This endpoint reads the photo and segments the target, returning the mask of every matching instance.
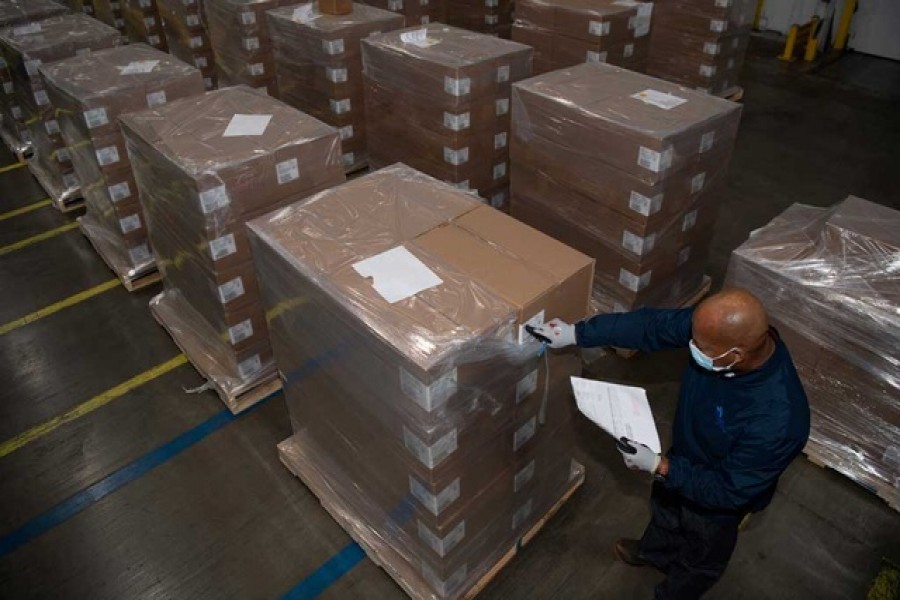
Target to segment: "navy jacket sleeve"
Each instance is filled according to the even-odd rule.
[[[693,308],[671,310],[644,308],[631,312],[599,315],[576,324],[576,338],[579,346],[587,347],[613,346],[640,350],[647,352],[668,348],[687,347],[691,336],[691,323]]]

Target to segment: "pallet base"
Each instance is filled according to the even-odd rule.
[[[77,221],[81,232],[90,243],[100,257],[119,279],[128,292],[132,292],[140,290],[161,281],[161,276],[154,265],[132,276],[122,273],[114,267],[114,261],[111,260],[111,253],[113,250],[102,240],[91,234],[89,228],[85,227],[80,217]]]
[[[803,452],[809,462],[820,468],[833,471],[848,479],[868,491],[874,494],[886,503],[889,507],[895,511],[900,512],[900,491],[886,486],[885,488],[871,487],[855,480],[839,469],[832,466],[824,459],[816,454],[808,445]]]
[[[14,139],[14,138],[5,127],[0,127],[0,138],[13,155],[14,155],[19,163],[26,163],[29,159],[33,157],[34,153],[33,149],[30,144],[24,144]]]
[[[29,163],[29,170],[47,194],[51,201],[53,206],[62,213],[72,212],[80,209],[85,206],[85,201],[80,195],[80,190],[78,195],[66,198],[60,197],[60,194],[54,192],[54,187],[44,170],[32,167],[33,163]]]
[[[311,474],[304,472],[304,461],[294,458],[302,453],[296,440],[291,437],[278,444],[279,458],[284,466],[308,488],[319,500],[323,507],[364,551],[373,562],[385,571],[412,597],[417,597],[415,590],[425,589],[428,585],[419,573],[394,550],[386,544],[380,548],[373,548],[355,529],[360,525],[347,516],[353,513],[342,503],[322,503],[323,491],[327,484]],[[483,590],[516,555],[520,549],[532,541],[548,522],[584,483],[585,475],[584,467],[573,461],[574,468],[569,487],[559,500],[508,550],[470,587],[464,592],[454,597],[464,600],[470,600]]]

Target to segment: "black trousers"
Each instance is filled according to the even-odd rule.
[[[644,559],[667,575],[667,579],[657,586],[655,592],[655,600],[690,600],[700,598],[723,574],[736,544],[738,531],[742,516],[710,516],[701,514],[685,505],[681,497],[665,489],[662,484],[655,482],[651,496],[652,518],[640,542],[640,553]]]

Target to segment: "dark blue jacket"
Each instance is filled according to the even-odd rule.
[[[776,351],[759,369],[745,373],[723,374],[703,370],[692,359],[684,374],[673,429],[673,443],[669,451],[670,467],[664,485],[704,512],[728,514],[759,511],[770,502],[780,475],[803,448],[809,435],[810,419],[807,399],[786,346],[776,335]],[[578,345],[584,347],[611,346],[639,349],[648,352],[661,349],[687,347],[691,338],[693,309],[666,310],[641,309],[630,313],[601,315],[576,325]]]

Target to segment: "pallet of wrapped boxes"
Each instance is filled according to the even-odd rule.
[[[267,16],[269,29],[275,53],[275,64],[280,100],[337,128],[340,132],[345,170],[351,173],[366,167],[368,163],[366,151],[366,127],[363,92],[361,40],[374,34],[403,28],[403,18],[395,13],[361,4],[354,4],[351,14],[337,16],[322,14],[307,4],[300,7],[289,7],[268,11]]]
[[[122,8],[123,0],[94,0],[94,17],[106,24],[117,29],[120,33],[125,34],[125,24],[124,13]]]
[[[900,510],[900,368],[900,281],[896,267],[900,258],[900,212],[853,196],[828,209],[795,204],[767,225],[753,232],[748,240],[732,253],[725,284],[749,289],[765,303],[773,324],[788,346],[809,399],[812,420],[810,437],[804,453],[815,463],[830,467],[875,492],[896,510]]]
[[[580,374],[580,358],[567,352],[539,357],[539,346],[522,327],[556,315],[577,321],[586,314],[594,261],[477,200],[473,196],[400,164],[354,180],[250,223],[251,241],[277,364],[282,377],[294,434],[279,446],[282,461],[316,494],[323,506],[413,598],[461,598],[513,555],[519,539],[582,482],[583,468],[573,461],[575,438],[571,430],[576,410],[569,377]]]
[[[187,63],[201,70],[207,90],[216,89],[218,84],[216,70],[215,58],[206,24],[206,17],[203,0],[157,0],[157,4],[170,53]]]
[[[506,39],[510,38],[513,19],[513,0],[444,0],[446,16],[444,22],[449,25],[481,33],[497,36]]]
[[[200,71],[171,56],[142,44],[133,44],[63,60],[41,68],[50,100],[57,110],[59,126],[79,180],[87,211],[78,221],[82,231],[108,265],[131,292],[159,280],[147,232],[147,224],[138,196],[138,189],[117,119],[120,115],[155,108],[181,98],[202,94],[204,90]]]
[[[232,412],[242,411],[280,387],[276,374],[255,270],[252,263],[245,222],[344,181],[338,132],[323,123],[244,85],[182,99],[142,112],[119,117],[165,291],[151,300],[151,311]]]
[[[168,51],[168,47],[156,0],[119,0],[124,23],[124,33],[132,43],[143,43],[163,51]]]
[[[396,13],[404,17],[406,27],[410,27],[432,23],[442,23],[446,20],[447,0],[364,0],[362,3]]]
[[[40,74],[40,68],[60,60],[115,46],[120,43],[119,31],[83,14],[64,14],[39,21],[5,29],[0,34],[0,50],[9,69],[15,98],[21,114],[21,122],[26,125],[32,146],[33,155],[29,161],[29,169],[50,197],[55,207],[62,211],[72,210],[82,205],[79,181],[73,167],[70,152],[61,134],[55,108],[51,102]]]

